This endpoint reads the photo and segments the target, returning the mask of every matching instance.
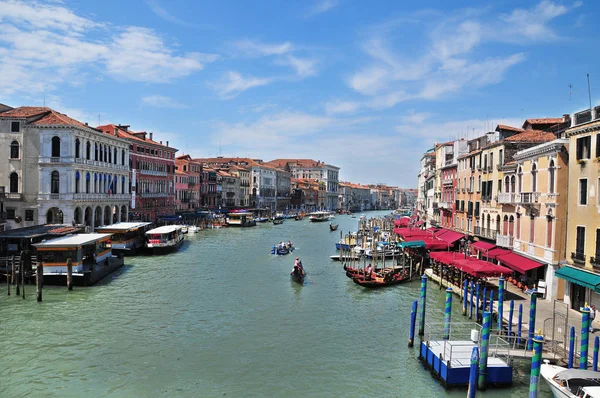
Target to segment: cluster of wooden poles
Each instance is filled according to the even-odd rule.
[[[15,285],[16,296],[25,299],[25,289],[26,279],[29,285],[33,274],[32,265],[32,258],[29,251],[22,251],[19,256],[10,256],[5,261],[5,273],[7,289],[7,295],[11,297],[11,285]],[[38,302],[43,302],[43,263],[35,260],[36,264],[35,274],[36,294],[36,298]],[[69,258],[66,263],[67,269],[67,287],[69,291],[73,289],[72,276],[72,260]]]

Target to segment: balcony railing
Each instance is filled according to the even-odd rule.
[[[497,200],[499,204],[514,204],[515,202],[515,194],[513,193],[499,193],[498,196]]]
[[[164,192],[160,193],[144,192],[143,192],[139,194],[141,197],[147,198],[151,198],[168,197],[169,195],[169,193]]]
[[[443,184],[446,185],[452,185],[454,180],[451,178],[446,178],[444,179],[443,180]]]
[[[586,257],[584,253],[582,252],[577,252],[577,251],[571,253],[571,257],[574,263],[580,265],[584,265],[586,260]]]
[[[146,170],[136,170],[141,174],[145,175],[158,176],[167,176],[167,172],[165,171]]]
[[[131,194],[118,194],[98,193],[76,193],[72,195],[74,200],[94,201],[115,200],[131,200]]]
[[[495,240],[497,235],[497,231],[492,229],[485,228],[481,228],[481,231],[480,236],[490,239]]]
[[[596,253],[595,256],[596,257],[590,257],[590,262],[594,269],[600,269],[600,253]]]
[[[474,229],[473,233],[476,235],[481,235],[481,227],[476,227],[478,226],[474,227]]]
[[[10,199],[21,200],[23,194],[21,193],[6,193],[5,196],[6,199]]]
[[[514,237],[509,235],[503,235],[497,234],[496,237],[496,245],[501,247],[505,247],[512,248],[514,244]]]
[[[524,204],[533,204],[538,203],[540,195],[540,193],[538,192],[522,192],[524,193],[517,194],[515,199],[517,203]]]
[[[73,198],[73,194],[71,193],[42,193],[38,195],[38,199],[41,200],[72,200]]]

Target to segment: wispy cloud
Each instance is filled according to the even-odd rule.
[[[189,106],[181,102],[175,100],[167,96],[157,95],[152,95],[150,96],[146,96],[142,97],[142,104],[148,106],[160,108],[169,108],[173,109],[182,108],[188,108]]]
[[[461,10],[445,15],[427,13],[428,26],[425,30],[425,46],[420,46],[417,53],[403,53],[392,45],[388,38],[406,26],[405,20],[394,23],[385,22],[384,27],[371,29],[371,34],[361,46],[370,61],[361,67],[347,78],[347,85],[355,92],[371,98],[353,102],[354,106],[340,107],[339,111],[359,110],[363,108],[382,109],[393,107],[399,103],[415,99],[436,100],[465,89],[475,89],[499,83],[511,68],[525,61],[526,53],[518,51],[499,53],[494,57],[482,56],[475,50],[489,43],[506,42],[523,46],[542,41],[546,42],[559,39],[557,31],[551,26],[553,20],[567,13],[580,3],[569,7],[544,0],[529,9],[517,8],[503,14],[495,13],[489,8]],[[424,18],[422,14],[416,13],[414,19]],[[336,107],[330,105],[329,111],[335,111]],[[338,99],[342,104],[346,101]]]
[[[338,6],[340,2],[339,0],[317,0],[313,5],[307,12],[307,17],[311,17],[320,14],[324,13]]]
[[[287,54],[294,49],[292,43],[288,42],[269,44],[271,43],[265,43],[248,39],[243,39],[233,43],[234,48],[240,53],[245,56],[252,57],[257,57]]]
[[[158,0],[144,0],[152,12],[160,18],[169,22],[177,24],[183,26],[194,26],[194,24],[189,23],[169,13],[166,9],[161,6]]]
[[[294,69],[297,76],[303,78],[313,76],[317,74],[317,69],[316,67],[318,63],[317,59],[303,58],[290,55],[278,60],[278,64],[290,66]]]
[[[243,76],[241,73],[233,71],[228,71],[220,81],[212,85],[213,88],[222,99],[231,99],[243,92],[251,88],[267,85],[275,80],[271,78],[261,78],[253,76]]]
[[[77,15],[61,4],[27,3],[9,0],[0,1],[0,79],[0,91],[8,95],[21,90],[32,92],[52,91],[60,84],[82,84],[90,67],[94,74],[105,73],[120,80],[159,83],[168,82],[202,70],[206,64],[217,59],[217,55],[198,53],[179,53],[152,29],[130,26],[111,28],[111,33],[101,40],[95,39],[98,31],[103,32],[108,25]]]

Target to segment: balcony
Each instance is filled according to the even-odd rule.
[[[143,175],[158,176],[166,177],[167,176],[167,172],[165,171],[145,170],[137,170],[137,172]]]
[[[474,226],[474,232],[473,230],[474,235],[481,235],[481,227],[476,226],[475,228]]]
[[[584,264],[585,266],[586,258],[585,253],[576,251],[571,253],[571,259],[573,260],[574,264],[583,266]]]
[[[516,194],[516,203],[523,204],[537,204],[539,200],[540,194],[539,192],[522,192],[524,193]]]
[[[497,231],[492,229],[485,228],[481,228],[481,231],[480,236],[484,237],[488,239],[495,240],[497,235]]]
[[[72,200],[73,198],[73,194],[71,193],[43,193],[38,195],[38,200]]]
[[[590,262],[593,268],[597,270],[600,270],[600,253],[596,253],[595,256],[596,257],[590,257]]]
[[[112,194],[110,195],[106,193],[76,193],[74,194],[64,194],[67,195],[72,195],[72,200],[91,201],[97,201],[118,200],[131,200],[131,194]]]
[[[514,244],[514,237],[509,235],[504,235],[496,234],[496,245],[502,247],[512,248]]]
[[[444,209],[451,210],[452,202],[439,202],[439,208]]]
[[[499,193],[497,199],[498,203],[501,204],[515,204],[515,194],[513,193]]]
[[[443,179],[442,183],[444,184],[442,185],[452,185],[454,181],[452,178],[447,178]]]
[[[6,199],[19,200],[21,200],[23,195],[22,193],[6,193],[5,196]]]

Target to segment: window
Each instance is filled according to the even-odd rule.
[[[514,237],[514,216],[511,215],[509,219],[509,224],[508,235],[512,237],[513,235]]]
[[[497,184],[498,189],[498,193],[501,193],[502,191],[502,181],[500,178],[498,181],[498,186]]]
[[[521,215],[519,214],[517,214],[516,229],[516,239],[521,239],[521,233],[520,235],[521,225]]]
[[[585,249],[585,227],[583,226],[577,226],[576,243],[576,257],[581,258],[583,258]]]
[[[549,248],[553,247],[552,246],[553,223],[553,217],[551,212],[550,211],[547,217],[547,239],[546,246]]]
[[[75,158],[79,158],[80,156],[80,142],[78,138],[75,141]]]
[[[588,136],[577,139],[576,154],[576,158],[577,160],[584,159],[589,159],[590,157],[591,143],[591,136]]]
[[[126,151],[122,150],[121,159],[121,164],[124,165],[125,165],[125,152]]]
[[[91,146],[90,142],[87,142],[86,147],[86,159],[89,160],[91,159]]]
[[[600,258],[600,229],[596,229],[596,237],[595,256],[597,262]]]
[[[54,194],[58,194],[60,190],[60,181],[59,172],[55,170],[51,174],[51,193]]]
[[[11,122],[11,133],[19,133],[20,131],[20,122]]]
[[[600,134],[597,134],[596,137],[596,156],[597,158],[600,157]]]
[[[522,168],[519,167],[518,172],[518,192],[521,193],[522,191],[522,179],[523,181],[522,174]]]
[[[19,157],[19,143],[16,141],[12,141],[10,145],[10,158],[13,159],[18,159]]]
[[[537,192],[537,166],[534,164],[533,164],[531,173],[532,179],[532,192]]]
[[[9,192],[12,193],[18,193],[19,189],[19,182],[18,173],[14,172],[10,174],[9,181]]]
[[[94,159],[96,161],[98,161],[98,146],[96,142],[94,145],[95,154]]]
[[[60,139],[58,136],[54,136],[53,138],[52,136],[51,149],[51,157],[59,157],[61,156]]]
[[[25,210],[25,221],[34,221],[34,210]]]
[[[549,164],[548,173],[549,171],[549,193],[554,193],[555,177],[555,167],[554,162],[552,159]]]
[[[15,209],[7,209],[6,211],[7,219],[10,220],[14,220],[15,218]]]
[[[532,216],[530,216],[530,231],[529,242],[532,243],[534,242],[535,232],[535,218],[532,214]]]
[[[579,182],[579,205],[587,205],[587,179],[580,179]]]

